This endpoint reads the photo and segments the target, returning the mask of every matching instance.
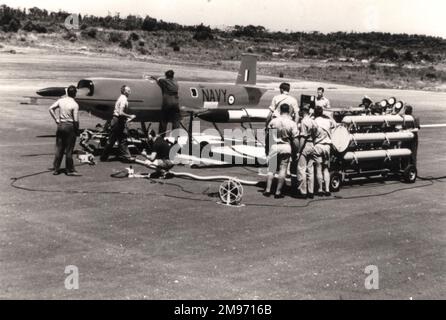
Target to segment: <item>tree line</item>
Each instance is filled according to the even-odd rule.
[[[109,13],[106,17],[90,15],[78,16],[79,25],[82,30],[89,28],[99,28],[130,31],[184,31],[193,32],[195,40],[201,41],[212,40],[216,38],[244,38],[258,42],[265,41],[280,41],[300,43],[311,43],[316,45],[312,52],[316,53],[333,48],[362,50],[372,52],[378,47],[385,47],[394,49],[405,48],[418,48],[431,49],[437,52],[444,52],[446,48],[446,40],[440,37],[409,34],[395,34],[379,32],[370,32],[366,33],[356,32],[334,32],[325,34],[320,32],[271,32],[264,27],[251,25],[245,26],[237,25],[225,30],[216,29],[202,24],[191,26],[159,20],[148,15],[144,16],[131,15],[122,18],[118,12],[113,15]],[[56,32],[64,27],[64,21],[71,14],[64,11],[52,12],[35,7],[27,9],[16,9],[1,4],[0,9],[0,29],[5,32],[34,31],[39,33]],[[394,54],[389,48],[389,59],[395,58]],[[327,45],[326,49],[321,45]],[[412,58],[407,56],[408,60]]]

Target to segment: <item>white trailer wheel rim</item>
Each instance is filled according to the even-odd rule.
[[[233,180],[227,180],[220,185],[219,190],[219,196],[222,203],[229,205],[234,205],[240,203],[243,193],[243,188],[239,181]]]
[[[409,176],[410,181],[412,181],[416,179],[416,174],[415,170],[412,169],[411,171],[410,169]]]
[[[340,178],[338,176],[334,176],[336,177],[333,177],[331,184],[331,185],[333,189],[337,189],[340,185]]]

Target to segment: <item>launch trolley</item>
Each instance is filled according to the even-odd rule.
[[[338,127],[332,132],[332,150],[330,164],[330,189],[335,192],[339,190],[344,182],[359,178],[395,175],[399,175],[406,183],[414,183],[417,177],[416,158],[417,135],[413,116],[396,114],[372,115],[355,115],[333,114],[338,123]]]

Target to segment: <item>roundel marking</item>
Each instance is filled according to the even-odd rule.
[[[229,105],[233,105],[235,103],[235,99],[234,95],[229,95],[228,98],[228,103]]]

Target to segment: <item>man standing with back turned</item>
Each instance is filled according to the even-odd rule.
[[[288,165],[292,152],[292,147],[295,143],[295,140],[298,136],[298,130],[297,123],[293,121],[290,115],[290,106],[287,104],[280,104],[280,115],[271,121],[268,126],[269,131],[271,135],[271,147],[268,156],[268,175],[266,188],[263,195],[268,197],[271,195],[271,191],[274,175],[277,171],[279,174],[277,187],[275,195],[275,198],[282,198],[282,187],[284,186]]]
[[[67,96],[56,101],[49,109],[50,114],[57,124],[56,141],[56,152],[53,165],[54,175],[60,174],[60,167],[64,152],[66,159],[66,174],[69,176],[81,176],[75,170],[72,156],[76,140],[76,134],[79,129],[79,120],[78,113],[79,107],[77,103],[74,99],[76,96],[77,90],[75,86],[72,85],[67,88]],[[60,109],[58,117],[55,112],[56,109]]]
[[[290,83],[281,83],[279,87],[280,93],[279,95],[274,96],[269,107],[270,112],[267,118],[265,128],[266,128],[265,137],[265,152],[267,156],[269,153],[269,147],[272,142],[269,141],[269,134],[268,127],[271,120],[280,116],[280,107],[282,104],[286,104],[290,107],[289,114],[294,121],[298,115],[299,109],[297,100],[289,94],[290,90]]]
[[[161,117],[159,125],[159,133],[163,138],[167,130],[167,126],[170,121],[172,124],[172,130],[178,129],[180,125],[181,116],[179,106],[179,97],[178,95],[179,87],[177,82],[174,78],[174,70],[169,70],[165,72],[165,78],[160,78],[158,79],[154,78],[158,83],[161,88],[163,96],[163,101],[161,113]]]
[[[280,106],[283,104],[288,104],[290,107],[290,111],[289,113],[293,120],[294,120],[297,115],[299,111],[298,102],[294,97],[290,95],[290,83],[281,83],[279,87],[280,94],[273,97],[271,104],[269,107],[270,113],[267,122],[267,126],[271,120],[276,117],[280,116]]]

